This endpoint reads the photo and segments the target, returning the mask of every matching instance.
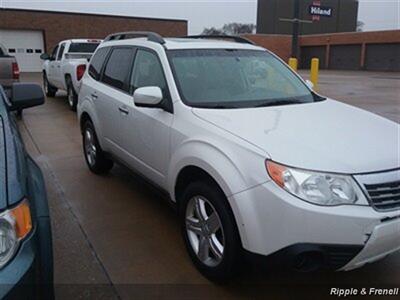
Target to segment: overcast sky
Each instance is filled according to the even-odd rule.
[[[257,5],[257,0],[163,0],[120,0],[116,1],[106,0],[78,1],[80,0],[27,0],[23,1],[15,0],[0,0],[0,7],[13,8],[21,8],[96,13],[115,14],[133,16],[150,17],[173,18],[184,19],[189,21],[189,34],[195,34],[200,33],[206,27],[220,27],[226,23],[233,22],[256,23]],[[359,20],[365,22],[364,31],[377,30],[400,29],[400,0],[359,0],[360,4],[359,11]]]

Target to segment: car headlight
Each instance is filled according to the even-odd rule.
[[[288,167],[266,159],[266,166],[268,173],[274,182],[287,191],[301,199],[314,204],[328,206],[334,206],[346,204],[355,204],[368,205],[364,198],[363,194],[359,187],[351,176],[311,171]]]
[[[23,200],[19,205],[12,209],[5,211],[0,214],[0,268],[7,264],[14,255],[16,251],[21,240],[27,236],[32,228],[32,223],[29,206],[27,200]]]

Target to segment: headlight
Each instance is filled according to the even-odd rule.
[[[21,240],[31,231],[32,227],[31,217],[28,202],[25,200],[16,207],[10,210],[5,211],[0,214],[0,268],[7,264],[9,260],[13,257],[16,251]]]
[[[358,204],[369,205],[366,201],[363,202],[364,197],[362,192],[351,176],[317,172],[288,167],[268,160],[266,162],[266,166],[268,173],[275,183],[290,193],[308,202],[315,204],[327,206],[333,206],[347,204]]]

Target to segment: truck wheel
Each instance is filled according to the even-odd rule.
[[[57,88],[56,88],[49,83],[47,77],[46,73],[43,73],[43,83],[45,92],[47,97],[54,97],[57,91]]]
[[[105,155],[100,146],[98,142],[97,136],[95,132],[94,127],[91,121],[86,121],[83,127],[83,147],[85,159],[88,166],[91,171],[96,174],[104,174],[108,172],[113,166],[113,161],[105,157]]]
[[[67,78],[67,88],[68,102],[69,106],[72,111],[76,111],[77,104],[78,100],[78,96],[74,89],[73,85],[70,78]]]
[[[225,282],[235,276],[240,267],[242,250],[240,239],[234,218],[230,207],[223,192],[215,183],[206,181],[198,181],[188,185],[180,199],[179,208],[179,216],[183,238],[187,249],[192,260],[197,269],[207,278],[212,281],[219,282]]]

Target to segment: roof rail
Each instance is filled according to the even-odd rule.
[[[129,32],[120,32],[111,34],[107,36],[104,40],[104,42],[108,41],[117,40],[122,40],[136,38],[143,37],[147,37],[148,40],[154,42],[158,43],[162,45],[166,43],[162,36],[154,32],[140,31],[131,31]]]
[[[254,45],[256,44],[252,41],[246,38],[240,36],[226,35],[190,35],[188,36],[184,36],[180,38],[184,38],[203,39],[229,39],[234,41],[238,43],[242,43]]]

